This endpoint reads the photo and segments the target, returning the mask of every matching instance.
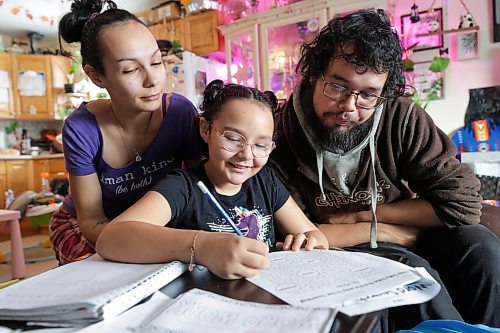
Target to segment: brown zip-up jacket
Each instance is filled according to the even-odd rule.
[[[482,196],[478,194],[480,183],[468,166],[462,164],[455,158],[456,148],[448,136],[436,126],[429,115],[416,104],[410,112],[411,98],[401,98],[390,99],[385,103],[375,137],[375,159],[374,163],[377,183],[377,205],[393,202],[416,195],[430,202],[441,221],[449,227],[479,223]],[[344,195],[337,190],[323,171],[323,185],[326,199],[322,198],[318,182],[318,173],[314,148],[309,144],[295,112],[295,108],[309,105],[305,112],[312,112],[312,102],[301,98],[300,105],[293,105],[293,97],[290,97],[284,111],[278,115],[276,148],[271,155],[268,165],[273,167],[299,205],[315,223],[323,215],[345,212],[353,212],[370,210],[372,172],[369,146],[364,148],[356,177],[350,195]],[[302,97],[311,95],[302,92]],[[301,90],[299,85],[294,93]]]

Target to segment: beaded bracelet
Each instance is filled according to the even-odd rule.
[[[189,272],[192,272],[195,265],[195,257],[196,243],[198,235],[200,231],[196,231],[195,235],[194,236],[192,245],[190,249],[191,251],[190,260],[188,268]]]

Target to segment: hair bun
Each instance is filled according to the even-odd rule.
[[[225,87],[224,83],[222,80],[216,79],[218,80],[214,80],[207,85],[204,91],[203,96],[203,101],[201,106],[201,110],[206,110],[208,106],[212,105],[217,102],[222,94]]]
[[[74,0],[74,1],[71,6],[71,12],[83,16],[90,16],[92,13],[101,11],[103,7],[103,1],[101,0]]]
[[[278,108],[278,100],[274,92],[270,91],[266,91],[262,93],[268,98],[271,108],[271,110],[274,114]]]
[[[59,23],[59,31],[62,38],[68,43],[81,42],[83,29],[85,24],[90,18],[92,14],[101,12],[103,8],[103,3],[108,3],[108,6],[116,6],[113,1],[103,0],[74,0],[70,8],[70,12],[66,13],[61,19]]]

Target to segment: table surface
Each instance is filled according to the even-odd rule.
[[[224,280],[209,272],[206,268],[200,270],[198,265],[192,272],[187,272],[161,289],[162,292],[170,297],[174,298],[180,294],[193,288],[197,288],[239,300],[250,301],[267,304],[286,304],[285,302],[259,287],[254,284],[243,279],[237,280]],[[350,317],[342,313],[338,313],[331,330],[330,333],[345,332],[353,333],[378,332],[384,332],[386,326],[387,310],[384,310],[358,316]]]
[[[193,288],[197,288],[239,300],[250,301],[267,304],[287,304],[283,301],[252,283],[244,279],[234,280],[224,280],[211,273],[205,268],[201,269],[198,265],[192,272],[186,272],[164,287],[160,291],[172,298],[176,297],[180,294]],[[383,310],[357,316],[350,317],[342,313],[338,313],[332,326],[330,333],[382,333],[387,331],[387,310]],[[33,330],[41,327],[26,326],[26,322],[0,320],[0,327],[4,326],[14,329]]]

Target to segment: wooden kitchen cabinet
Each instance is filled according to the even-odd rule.
[[[210,10],[204,12],[187,16],[181,19],[161,22],[149,27],[156,39],[179,40],[183,49],[194,53],[198,55],[204,55],[219,50],[219,44],[217,22],[217,11]]]
[[[5,208],[5,193],[7,189],[6,182],[6,175],[0,175],[0,208]]]
[[[48,55],[18,54],[11,54],[11,73],[14,96],[14,107],[16,118],[25,119],[50,119],[54,118],[54,110],[56,106],[56,97],[60,94],[64,92],[64,85],[66,81],[66,75],[69,71],[70,61],[67,57]],[[26,96],[19,90],[20,86],[20,81],[24,81],[22,75],[28,74],[24,79],[28,78],[30,74],[37,75],[45,84],[45,88],[40,96]]]
[[[59,158],[55,159],[49,159],[49,181],[52,182],[52,180],[57,179],[68,179],[69,175],[66,170],[64,158]]]
[[[202,55],[218,51],[219,49],[219,44],[217,24],[217,11],[211,10],[197,14],[186,16],[183,20],[181,32],[182,36],[186,36],[182,44],[184,49],[192,52],[198,55]]]
[[[182,19],[175,19],[177,20],[166,21],[155,24],[149,27],[151,31],[157,40],[162,39],[172,41],[177,40],[181,41],[181,25]]]
[[[33,179],[33,191],[39,193],[42,189],[42,173],[48,173],[49,171],[49,160],[47,159],[40,159],[36,160],[32,160]]]
[[[6,180],[7,188],[13,190],[16,196],[27,190],[33,190],[33,176],[32,165],[31,160],[23,160],[10,160],[6,161]]]
[[[14,100],[12,87],[11,66],[11,58],[10,54],[6,53],[0,53],[0,71],[4,72],[7,77],[8,82],[2,82],[2,91],[1,93],[8,97],[8,101],[0,101],[0,118],[14,118],[15,115],[14,110]]]
[[[49,183],[54,179],[69,178],[65,169],[63,156],[53,158],[19,159],[0,160],[0,208],[5,208],[5,198],[4,194],[7,189],[13,189],[15,197],[28,190],[38,193],[42,190],[42,173],[49,173]]]
[[[7,189],[6,182],[6,165],[5,161],[0,161],[0,208],[5,208],[5,193]]]

